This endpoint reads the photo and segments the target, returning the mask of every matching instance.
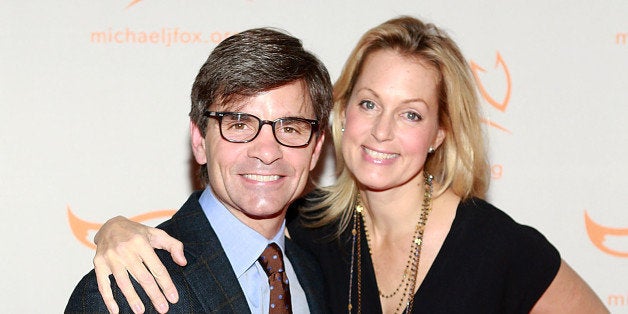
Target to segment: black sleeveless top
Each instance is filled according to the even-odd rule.
[[[559,253],[540,232],[530,227],[518,224],[506,214],[483,200],[475,198],[460,203],[450,230],[439,252],[415,296],[412,313],[528,313],[547,288],[557,274],[561,261]],[[349,280],[352,242],[350,227],[337,240],[332,237],[337,227],[333,225],[313,229],[303,226],[300,217],[289,220],[288,228],[292,239],[316,256],[321,266],[327,289],[327,301],[333,313],[348,313]],[[362,231],[362,313],[382,313],[374,271],[365,236]],[[353,290],[353,313],[357,306],[357,286],[354,270]]]

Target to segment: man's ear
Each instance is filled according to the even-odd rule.
[[[312,153],[312,157],[310,165],[310,171],[312,171],[315,167],[321,154],[323,145],[324,145],[325,139],[325,132],[321,132],[317,139],[315,143],[314,151]]]
[[[196,160],[198,164],[202,165],[207,163],[206,147],[205,143],[205,139],[203,136],[201,131],[198,126],[194,121],[190,120],[190,133],[191,139],[192,151]]]

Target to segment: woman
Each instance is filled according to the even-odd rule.
[[[470,313],[545,313],[607,313],[602,303],[582,279],[562,260],[554,247],[536,230],[516,223],[504,213],[482,200],[487,190],[489,172],[478,112],[479,106],[469,68],[457,45],[443,32],[434,26],[409,17],[400,17],[386,22],[368,31],[353,50],[335,86],[333,133],[339,175],[336,185],[318,189],[296,204],[302,214],[290,222],[288,229],[294,240],[318,257],[326,281],[331,311],[337,313]],[[175,301],[174,289],[148,246],[167,249],[183,264],[182,250],[175,240],[156,230],[118,218],[107,223],[97,235],[98,249],[95,264],[100,279],[128,268],[133,274],[147,274],[141,260],[152,270],[170,301]],[[149,294],[163,299],[153,283]],[[150,276],[139,281],[153,282]],[[120,249],[132,243],[131,250]]]

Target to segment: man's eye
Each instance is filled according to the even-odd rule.
[[[235,131],[246,131],[250,130],[254,128],[249,122],[235,121],[224,121],[223,124],[223,128],[224,130]]]
[[[369,100],[364,100],[359,103],[362,108],[370,110],[375,109],[376,106],[375,103]]]
[[[281,123],[276,125],[276,131],[288,135],[295,135],[308,134],[311,130],[312,126],[307,122],[301,120],[288,118],[281,121]]]
[[[282,132],[287,134],[296,133],[298,132],[295,128],[291,127],[284,127],[281,129],[281,133]]]
[[[243,130],[247,128],[247,125],[243,123],[235,123],[230,127],[237,130]]]

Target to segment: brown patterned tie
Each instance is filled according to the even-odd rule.
[[[284,270],[284,266],[282,254],[280,249],[276,243],[271,243],[266,248],[258,260],[268,276],[270,291],[270,297],[269,314],[292,313],[290,298],[290,293],[287,276]]]

